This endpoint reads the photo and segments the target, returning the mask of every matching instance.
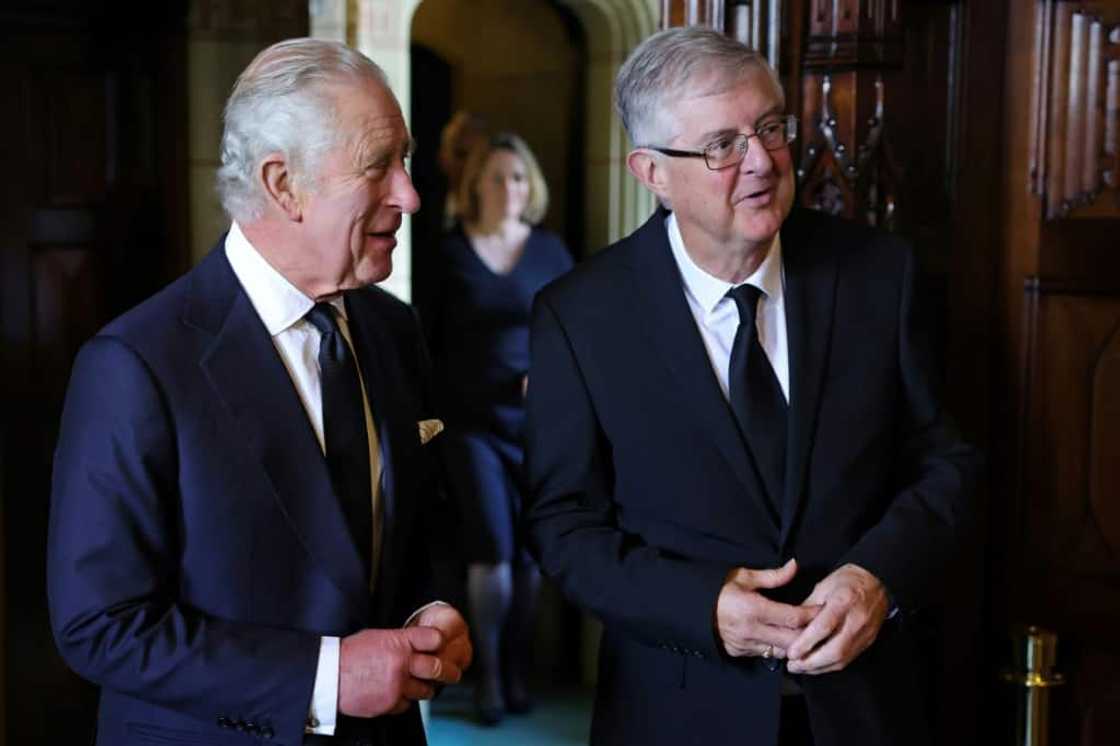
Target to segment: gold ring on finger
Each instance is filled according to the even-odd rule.
[[[762,658],[767,659],[771,658],[773,653],[773,645],[768,645],[761,655]]]

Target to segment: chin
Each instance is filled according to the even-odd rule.
[[[364,286],[379,283],[387,279],[391,274],[393,268],[391,260],[364,268],[356,274],[359,286]]]

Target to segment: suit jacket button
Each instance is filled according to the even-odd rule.
[[[230,719],[223,715],[219,715],[216,720],[217,725],[222,728],[226,728],[227,729],[231,727]]]
[[[261,730],[260,734],[263,738],[268,739],[272,739],[274,736],[274,731],[272,727],[265,725]]]
[[[241,720],[235,720],[233,724],[236,729],[241,732],[244,732],[246,728],[246,723]]]
[[[251,721],[244,722],[245,730],[251,733],[255,734],[259,733],[259,728],[255,722]]]

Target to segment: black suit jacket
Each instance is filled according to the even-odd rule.
[[[220,244],[197,268],[99,332],[78,354],[68,391],[54,469],[48,562],[49,602],[58,647],[75,671],[101,686],[98,743],[108,745],[164,742],[208,744],[302,743],[322,635],[345,636],[364,627],[399,627],[418,606],[451,591],[436,588],[434,543],[443,539],[442,507],[428,446],[420,446],[417,421],[431,416],[424,388],[427,374],[421,336],[410,308],[375,287],[346,294],[349,323],[380,438],[383,465],[384,539],[375,596],[332,488],[323,454],[293,384],[264,326],[237,280]],[[419,744],[425,741],[416,708],[402,716],[341,722],[341,731],[361,734],[371,743]]]
[[[535,306],[528,414],[528,466],[533,489],[525,524],[543,568],[569,595],[605,622],[592,741],[597,744],[775,743],[781,674],[768,671],[755,659],[731,660],[722,650],[714,630],[715,603],[727,572],[737,566],[768,569],[796,556],[801,568],[792,585],[773,597],[798,604],[825,575],[846,562],[859,564],[879,577],[904,613],[926,606],[970,519],[969,484],[977,467],[975,453],[957,439],[934,395],[928,345],[915,294],[915,263],[911,251],[894,237],[815,213],[794,211],[782,229],[791,395],[785,491],[777,511],[768,501],[691,315],[659,210],[643,227],[542,292]],[[885,625],[876,643],[841,673],[801,678],[818,744],[914,744],[926,738],[912,637],[899,619]]]

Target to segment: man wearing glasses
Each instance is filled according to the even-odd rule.
[[[961,442],[939,406],[915,291],[915,261],[907,245],[891,236],[813,212],[792,210],[795,189],[790,147],[799,123],[786,113],[776,74],[756,53],[713,31],[692,28],[662,31],[639,46],[619,71],[617,105],[633,142],[628,169],[662,204],[644,226],[541,293],[535,306],[528,411],[528,461],[533,494],[525,516],[531,544],[548,576],[604,622],[592,744],[922,744],[930,739],[911,617],[934,600],[936,586],[971,522],[970,487],[978,464],[974,451]]]

